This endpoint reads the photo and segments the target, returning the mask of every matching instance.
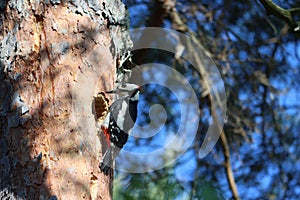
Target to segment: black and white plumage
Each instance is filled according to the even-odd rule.
[[[115,90],[106,93],[118,93],[121,97],[112,103],[109,109],[109,111],[101,127],[101,129],[107,139],[108,147],[106,151],[100,164],[100,169],[103,173],[107,175],[112,167],[114,159],[115,159],[119,152],[127,141],[130,133],[136,121],[137,117],[137,108],[139,97],[140,90],[138,86],[134,84],[123,84]]]

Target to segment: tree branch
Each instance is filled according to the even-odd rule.
[[[223,130],[219,130],[221,133],[221,142],[223,149],[225,160],[225,164],[226,174],[229,186],[231,190],[233,197],[234,200],[240,200],[240,199],[234,177],[230,161],[230,152],[229,145],[227,139]],[[194,42],[200,41],[196,38],[195,34],[188,28],[188,27],[181,18],[180,14],[177,11],[175,6],[176,2],[175,0],[165,0],[164,5],[169,12],[168,13],[174,28],[179,31],[182,32],[188,32],[192,38]],[[218,121],[217,115],[214,109],[212,109],[212,114],[214,121]],[[198,66],[202,65],[198,62]],[[205,72],[200,73],[205,75]],[[197,58],[196,60],[195,58],[196,62],[197,64]]]
[[[295,32],[300,31],[300,21],[297,21],[299,22],[293,20],[293,14],[297,12],[300,12],[300,8],[294,8],[287,10],[288,9],[284,9],[276,4],[271,0],[259,0],[260,2],[264,7],[268,15],[273,15],[279,19],[280,19],[286,22],[294,31]]]
[[[235,182],[233,173],[230,161],[230,151],[227,139],[225,134],[224,131],[222,131],[221,136],[221,142],[223,149],[225,162],[224,164],[226,172],[227,179],[231,190],[232,191],[233,199],[236,200],[240,200],[240,198],[238,192],[237,187]]]

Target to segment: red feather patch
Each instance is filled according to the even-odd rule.
[[[108,147],[110,147],[110,136],[109,132],[107,128],[103,126],[101,126],[101,129],[104,134],[106,138]]]

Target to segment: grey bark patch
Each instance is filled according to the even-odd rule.
[[[56,5],[61,3],[61,1],[59,0],[50,0],[51,4]]]
[[[1,49],[0,58],[3,63],[2,63],[4,66],[4,72],[6,72],[10,70],[11,68],[11,64],[16,54],[17,44],[16,34],[17,30],[15,28],[12,32],[8,32],[4,37],[1,43]]]

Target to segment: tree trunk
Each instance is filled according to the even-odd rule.
[[[13,197],[23,199],[111,199],[112,183],[112,177],[101,174],[99,170],[99,161],[102,155],[101,142],[97,135],[99,131],[95,114],[94,97],[99,92],[112,89],[114,84],[117,59],[125,54],[130,43],[128,39],[126,24],[122,25],[126,19],[125,6],[118,0],[85,0],[1,0],[0,7],[1,14],[0,21],[1,60],[0,67],[0,197]]]

